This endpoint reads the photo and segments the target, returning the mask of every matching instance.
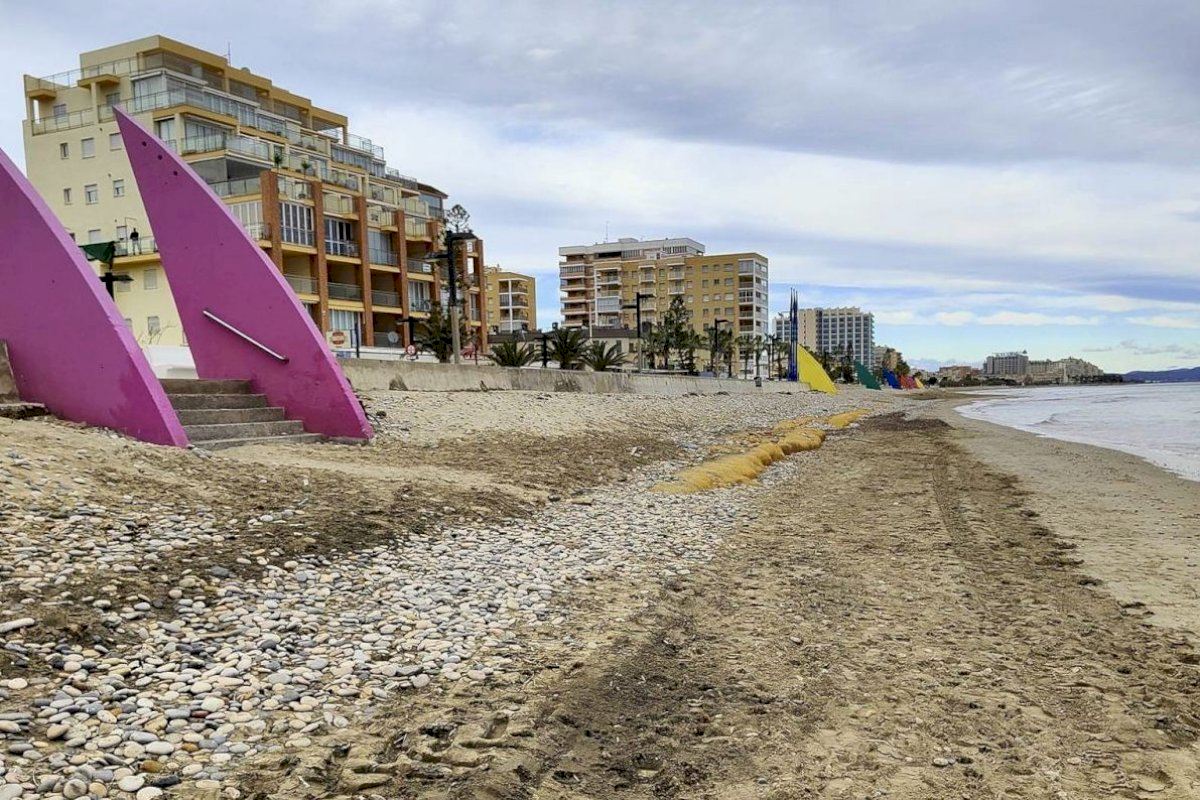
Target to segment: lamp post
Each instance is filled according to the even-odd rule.
[[[644,371],[644,355],[641,306],[643,298],[654,298],[656,295],[649,293],[643,293],[639,291],[635,295],[634,304],[623,304],[621,309],[627,309],[634,308],[636,315],[636,325],[638,344],[638,372]]]
[[[473,239],[474,235],[469,228],[469,215],[463,206],[456,204],[446,214],[447,227],[444,233],[445,251],[448,267],[448,274],[452,345],[453,350],[452,359],[454,364],[460,364],[461,339],[460,328],[460,312],[458,304],[457,267],[456,250],[455,246],[458,242]]]

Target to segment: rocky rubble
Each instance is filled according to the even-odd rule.
[[[385,544],[349,552],[296,555],[288,539],[315,535],[305,510],[294,506],[248,518],[228,519],[202,507],[137,515],[84,500],[54,513],[9,513],[0,518],[0,798],[156,798],[185,781],[192,796],[241,798],[234,775],[238,764],[273,752],[304,751],[319,737],[346,728],[396,694],[449,682],[502,680],[521,644],[520,631],[530,626],[564,625],[572,586],[602,578],[636,582],[669,577],[708,557],[734,523],[747,493],[724,489],[700,497],[653,494],[646,490],[672,469],[661,464],[585,496],[554,502],[532,518],[404,529]],[[765,408],[734,396],[735,421],[700,418],[692,432],[770,424],[796,412],[796,398],[770,398]],[[266,531],[279,546],[240,552],[223,566],[199,557],[247,527]],[[845,410],[846,399],[808,397],[823,411]],[[365,771],[359,791],[377,784],[379,772]],[[10,464],[20,469],[25,457],[9,453]]]

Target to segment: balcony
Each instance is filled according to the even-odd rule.
[[[432,240],[429,223],[422,219],[414,219],[406,217],[405,222],[405,233],[407,238]]]
[[[526,295],[512,294],[505,294],[501,293],[499,297],[500,303],[502,307],[511,308],[528,308],[528,300]]]
[[[261,181],[259,177],[245,179],[233,180],[209,184],[209,188],[220,197],[232,197],[261,194]]]
[[[284,277],[295,292],[299,294],[308,294],[313,295],[317,294],[317,290],[316,281],[310,277],[306,276],[290,274],[285,274]]]
[[[684,277],[684,270],[680,268],[674,268],[669,271],[668,276],[670,280],[675,281],[682,280]]]
[[[357,285],[329,282],[328,287],[329,297],[332,299],[355,301],[361,301],[363,298],[363,288]]]
[[[560,265],[560,278],[567,278],[582,277],[585,273],[585,265]]]
[[[324,213],[348,216],[354,215],[356,210],[354,199],[349,196],[328,192],[323,193],[323,209]]]
[[[378,265],[395,266],[399,266],[399,255],[393,252],[373,248],[369,250],[369,263]]]
[[[400,307],[400,295],[395,292],[376,290],[372,290],[371,295],[372,304],[381,306]]]
[[[250,237],[257,240],[266,240],[270,239],[270,226],[266,223],[252,223],[250,224],[244,224],[244,227]]]
[[[375,331],[372,339],[374,347],[389,348],[403,348],[405,347],[399,333],[394,331],[390,332],[385,332]]]
[[[413,178],[403,175],[396,169],[388,167],[384,172],[384,177],[395,182],[404,187],[415,190],[419,188],[419,183]]]
[[[96,116],[90,108],[84,110],[62,114],[58,114],[38,120],[31,121],[31,135],[38,135],[82,127],[93,124]]]
[[[281,240],[286,243],[311,247],[315,247],[315,235],[314,230],[284,225],[286,226],[281,226]]]
[[[672,284],[668,289],[668,294],[673,295],[683,295],[685,291],[683,284],[681,282],[677,284]]]
[[[430,262],[412,258],[408,258],[406,261],[408,271],[413,273],[431,275],[434,273],[434,265]]]
[[[327,254],[335,256],[351,258],[359,258],[359,252],[358,244],[353,241],[330,239],[325,239],[325,249]],[[361,299],[361,290],[359,296]]]
[[[127,240],[119,241],[115,242],[115,257],[126,257],[157,253],[158,249],[154,237],[139,237],[137,243]]]
[[[271,147],[267,142],[240,135],[222,133],[195,137],[187,137],[182,140],[178,149],[180,155],[188,155],[221,151],[236,153],[265,162],[271,162]]]
[[[369,224],[379,228],[392,227],[396,227],[396,215],[394,211],[376,206],[367,206],[367,218]]]
[[[279,176],[277,182],[280,197],[295,200],[312,200],[310,183],[305,181]]]
[[[513,333],[529,330],[529,323],[525,320],[504,320],[499,323],[497,327],[501,333]]]
[[[597,313],[619,313],[621,309],[621,299],[618,295],[613,297],[600,297],[595,300],[595,309]]]
[[[413,312],[428,313],[432,310],[432,302],[429,298],[411,297],[409,301],[409,310]]]

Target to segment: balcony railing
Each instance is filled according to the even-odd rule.
[[[346,215],[353,215],[355,212],[355,204],[353,198],[343,195],[327,192],[323,196],[323,212],[328,213]]]
[[[259,177],[233,180],[209,184],[210,188],[220,197],[229,197],[245,195],[252,195],[261,193],[261,181]]]
[[[384,332],[376,331],[373,335],[373,343],[375,347],[401,348],[405,347],[401,338],[397,332]]]
[[[569,278],[583,276],[585,272],[585,267],[582,265],[562,265],[560,268],[560,278]]]
[[[408,258],[406,261],[408,271],[421,274],[433,274],[434,270],[434,265],[430,262],[412,258]]]
[[[398,253],[372,248],[369,251],[369,262],[373,264],[395,266],[399,266],[399,258]]]
[[[266,240],[270,238],[270,226],[266,223],[252,223],[243,225],[250,237],[259,240]]]
[[[181,155],[222,151],[234,152],[266,162],[271,161],[271,148],[268,143],[245,136],[225,134],[212,134],[201,136],[184,138],[179,149]]]
[[[396,216],[394,211],[376,206],[367,206],[367,215],[369,224],[379,227],[394,227],[396,224]]]
[[[404,175],[394,168],[389,167],[384,170],[384,177],[394,181],[407,188],[413,189],[417,189],[419,184],[414,178]]]
[[[502,306],[513,308],[528,308],[528,302],[527,295],[507,294],[502,293],[499,298]]]
[[[329,239],[325,239],[325,249],[327,254],[338,256],[356,258],[360,255],[357,242],[343,240]]]
[[[311,185],[305,181],[279,176],[278,179],[278,190],[281,197],[296,200],[311,200]]]
[[[158,252],[157,244],[153,237],[144,237],[139,237],[136,243],[130,240],[124,240],[115,242],[115,257],[123,257],[150,254]]]
[[[300,294],[317,294],[317,290],[316,281],[307,276],[289,274],[285,274],[285,278],[294,291]]]
[[[428,223],[422,219],[413,219],[406,217],[405,222],[405,232],[407,237],[422,239],[431,239]]]
[[[281,226],[281,241],[288,243],[311,247],[315,246],[315,235],[314,230],[290,226]]]
[[[78,111],[46,117],[39,120],[31,121],[31,135],[38,135],[87,126],[93,123],[95,116],[91,109]]]
[[[432,301],[428,298],[410,297],[409,304],[410,311],[416,312],[429,313],[432,308]]]
[[[349,300],[361,300],[363,297],[363,288],[357,285],[329,282],[328,287],[329,297],[334,299]]]
[[[395,292],[376,290],[372,290],[371,294],[372,304],[377,305],[395,307],[400,307],[400,295]]]

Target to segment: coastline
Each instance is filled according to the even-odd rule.
[[[1200,633],[1200,592],[1194,579],[1200,553],[1200,487],[1194,482],[1132,453],[1049,437],[962,415],[955,408],[975,400],[963,395],[950,395],[928,412],[955,428],[957,441],[972,455],[997,470],[1018,477],[1021,487],[1030,493],[1026,503],[1055,535],[1074,545],[1083,571],[1097,579],[1131,613],[1143,614],[1147,622],[1175,629],[1194,637]]]

